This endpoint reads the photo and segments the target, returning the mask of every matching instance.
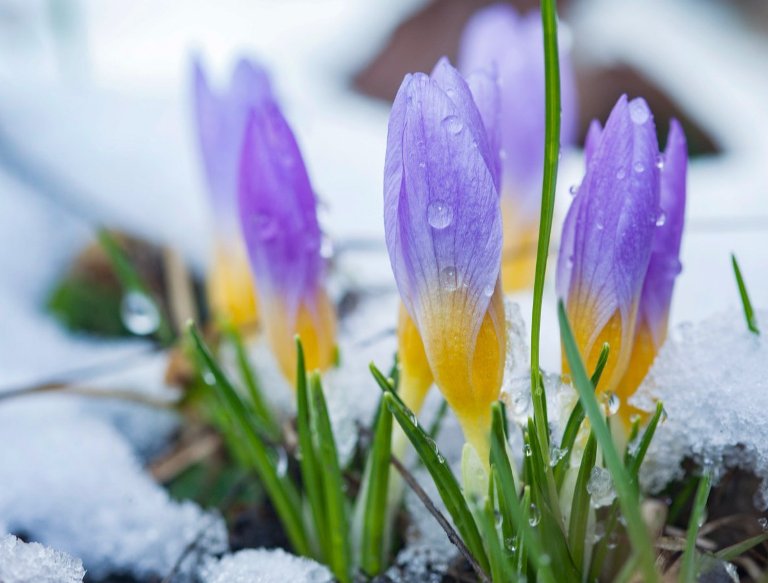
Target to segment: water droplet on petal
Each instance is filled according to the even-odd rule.
[[[161,319],[158,309],[154,301],[145,294],[139,291],[131,291],[124,295],[121,301],[121,318],[126,328],[133,334],[141,336],[145,336],[154,333],[159,327]]]
[[[260,213],[255,216],[254,223],[254,228],[259,239],[263,241],[268,241],[274,239],[277,235],[279,230],[277,221],[270,215],[266,213]]]
[[[439,276],[440,284],[445,290],[450,292],[455,291],[458,287],[458,278],[456,268],[452,266],[448,266],[441,270]]]
[[[617,172],[616,177],[617,179],[622,180],[626,177],[626,171],[624,168],[620,168]]]
[[[660,227],[664,225],[666,221],[666,214],[662,209],[658,215],[655,222],[656,226]]]
[[[659,155],[656,160],[656,162],[655,164],[657,168],[662,169],[663,169],[664,165],[664,159],[663,155]]]
[[[443,125],[445,126],[449,133],[456,135],[460,133],[464,126],[463,122],[455,115],[449,115],[443,119]]]
[[[579,187],[578,185],[571,185],[569,189],[569,193],[573,196],[574,196],[577,194]]]
[[[438,200],[430,202],[427,208],[427,220],[431,227],[440,230],[446,228],[451,224],[453,217],[453,208],[447,203]]]
[[[631,120],[637,125],[641,125],[647,122],[650,117],[650,112],[646,103],[640,99],[635,99],[629,103],[629,111]]]
[[[639,161],[634,164],[634,171],[639,174],[644,172],[645,171],[645,167],[643,163]]]
[[[483,294],[487,297],[491,297],[493,294],[495,289],[495,285],[489,284],[490,285],[486,285],[483,291]]]

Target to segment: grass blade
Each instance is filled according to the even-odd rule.
[[[235,349],[237,364],[251,401],[255,413],[260,419],[272,439],[278,439],[281,433],[272,413],[266,403],[260,386],[250,362],[243,341],[242,336],[235,326],[230,323],[224,323],[222,327],[223,334],[228,339]]]
[[[547,456],[549,445],[548,428],[545,399],[539,364],[541,316],[544,284],[554,211],[556,184],[559,156],[561,110],[560,99],[560,83],[556,5],[555,0],[541,0],[541,11],[544,39],[546,106],[544,168],[542,184],[542,193],[534,287],[531,336],[531,391],[533,400],[534,416],[539,434],[539,440]]]
[[[429,472],[452,519],[465,544],[481,568],[487,572],[489,568],[489,563],[477,525],[455,477],[432,441],[415,421],[416,417],[392,390],[392,385],[373,364],[369,367],[375,379],[384,393],[384,400],[413,446],[425,467]]]
[[[361,546],[361,568],[369,576],[376,576],[384,567],[384,554],[388,544],[384,538],[386,529],[389,479],[392,433],[392,413],[381,399],[367,464],[367,489],[363,492],[365,496],[363,526]]]
[[[320,475],[322,482],[326,508],[327,531],[329,536],[329,563],[336,577],[343,583],[351,582],[351,570],[350,551],[348,543],[349,526],[344,493],[344,487],[335,441],[319,374],[312,373],[309,384],[310,425],[312,430],[313,444],[321,470]]]
[[[573,447],[580,428],[585,416],[583,407],[580,401],[577,401],[567,421],[561,442],[560,449],[564,451],[563,457],[558,462],[554,469],[555,479],[558,490],[559,490],[565,477],[567,470],[570,466],[570,461]],[[609,355],[609,345],[606,341],[602,347],[593,373],[591,378],[591,382],[594,390],[596,390]]]
[[[574,490],[568,537],[570,544],[571,552],[577,571],[582,572],[584,561],[586,532],[589,515],[591,495],[586,488],[596,461],[597,443],[594,435],[590,434],[583,453]]]
[[[711,487],[711,477],[706,470],[700,479],[697,489],[689,521],[686,539],[686,543],[681,562],[680,583],[695,583],[696,579],[696,543],[698,536],[699,529],[705,518],[706,505],[709,495]]]
[[[754,311],[746,287],[739,264],[734,254],[731,254],[732,264],[738,287],[748,328],[753,333],[759,335],[759,331]]]
[[[494,497],[494,472],[492,468],[489,483],[489,493],[482,508],[478,508],[476,515],[482,531],[486,549],[489,559],[492,581],[512,581],[513,577],[512,568],[505,553],[504,548],[499,538],[499,532],[493,504]]]
[[[330,562],[329,535],[327,528],[323,484],[320,474],[320,468],[312,438],[312,433],[310,423],[310,409],[306,367],[302,343],[298,337],[295,339],[297,350],[297,384],[296,388],[297,404],[297,429],[299,453],[299,464],[304,490],[309,504],[320,554],[325,562]]]
[[[653,416],[649,422],[634,452],[630,454],[628,470],[633,480],[637,482],[640,468],[646,454],[664,411],[663,404],[658,402]]]
[[[761,543],[768,541],[768,533],[762,533],[725,548],[715,553],[715,557],[721,560],[730,562],[742,555]]]
[[[310,556],[310,546],[307,538],[301,513],[300,497],[294,486],[290,481],[279,476],[265,445],[251,423],[251,418],[247,409],[234,388],[212,355],[193,323],[189,323],[188,330],[197,353],[213,376],[231,419],[232,423],[240,429],[248,446],[247,452],[253,466],[256,470],[266,491],[272,502],[295,552],[306,556]]]
[[[593,388],[589,380],[569,323],[562,300],[558,304],[558,314],[561,332],[561,336],[570,370],[581,401],[598,443],[602,450],[605,463],[611,474],[623,514],[626,520],[626,525],[630,540],[639,560],[639,566],[647,583],[658,581],[658,574],[656,570],[653,550],[646,527],[641,515],[637,490],[617,451],[610,431],[594,394]]]

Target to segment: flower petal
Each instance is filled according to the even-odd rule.
[[[529,217],[535,216],[539,209],[541,178],[543,168],[545,129],[545,90],[543,37],[540,13],[534,10],[522,17],[508,4],[496,4],[478,11],[470,20],[462,35],[459,60],[460,68],[465,74],[480,71],[491,72],[495,66],[500,86],[500,123],[502,159],[501,163],[503,191],[515,195],[521,202],[517,206]],[[561,46],[560,54],[562,119],[561,141],[565,146],[573,141],[576,128],[576,96],[575,85],[567,47]]]
[[[278,296],[290,315],[295,313],[300,303],[315,297],[323,271],[323,263],[319,253],[321,236],[316,214],[316,202],[303,161],[293,134],[276,104],[270,101],[253,108],[248,120],[240,168],[240,211],[241,223],[260,297],[265,299],[265,304]]]
[[[656,349],[660,347],[666,336],[668,316],[675,279],[682,269],[679,258],[684,220],[686,195],[687,147],[685,136],[680,125],[676,120],[672,120],[663,161],[661,173],[660,205],[661,211],[657,221],[651,256],[641,298],[639,318],[649,327]]]
[[[465,109],[460,109],[437,82],[422,74],[417,74],[404,82],[394,106],[390,128],[385,186],[385,227],[394,273],[405,305],[428,343],[427,320],[451,306],[448,312],[466,321],[470,337],[476,334],[485,313],[499,273],[502,239],[498,197],[493,178],[472,128],[473,116],[479,116],[472,100],[461,102]],[[402,127],[402,133],[392,133]]]

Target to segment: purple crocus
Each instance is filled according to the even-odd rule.
[[[293,134],[278,106],[272,99],[266,99],[251,108],[247,122],[239,175],[239,204],[241,225],[254,275],[268,339],[286,378],[295,380],[296,360],[294,335],[298,334],[302,339],[308,369],[326,369],[333,364],[335,356],[335,314],[324,286],[324,261],[321,255],[321,234],[316,213],[316,201],[302,157]]]
[[[506,4],[496,4],[478,11],[469,21],[462,36],[459,61],[461,71],[466,74],[482,70],[497,79],[500,92],[500,106],[498,122],[500,138],[496,151],[500,159],[504,243],[503,278],[504,288],[510,291],[529,286],[533,279],[544,156],[545,124],[545,72],[541,16],[537,10],[524,15],[518,14],[514,8]],[[575,83],[567,48],[561,47],[560,56],[562,120],[561,143],[566,146],[573,142],[576,130],[577,114]]]
[[[594,125],[588,148],[587,171],[564,222],[557,272],[557,293],[564,301],[578,346],[589,370],[594,368],[604,341],[610,344],[609,358],[600,383],[601,390],[620,393],[619,381],[627,369],[635,335],[638,307],[656,233],[660,199],[659,153],[654,122],[646,102],[640,98],[629,101],[623,95],[614,107],[603,130]]]
[[[384,216],[386,240],[393,270],[406,312],[422,343],[412,341],[400,350],[423,350],[436,383],[462,424],[464,434],[483,460],[487,459],[490,404],[499,397],[505,350],[505,323],[499,274],[502,248],[502,229],[497,186],[498,178],[495,153],[491,149],[483,120],[467,83],[445,59],[439,62],[430,76],[418,73],[405,77],[394,102],[389,123],[384,186]]]
[[[208,294],[214,312],[217,316],[229,318],[239,324],[253,323],[257,314],[253,286],[240,231],[237,200],[238,167],[249,107],[271,98],[270,84],[266,72],[256,64],[243,59],[236,64],[227,88],[221,92],[214,91],[210,86],[200,61],[194,61],[194,102],[198,136],[214,220],[216,244],[213,265],[208,277]]]

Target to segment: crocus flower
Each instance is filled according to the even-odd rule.
[[[639,98],[630,101],[623,95],[614,107],[603,130],[594,125],[586,150],[588,156],[586,173],[565,219],[557,270],[557,292],[565,303],[576,341],[588,370],[593,370],[604,342],[610,345],[609,357],[600,382],[601,390],[622,395],[620,382],[627,369],[635,337],[638,309],[656,235],[660,200],[659,152],[653,118],[645,101]],[[567,371],[565,359],[562,367]]]
[[[406,76],[395,99],[389,121],[384,188],[384,214],[386,239],[392,267],[405,310],[423,344],[423,350],[435,381],[461,423],[466,438],[483,460],[487,460],[491,403],[499,397],[505,351],[504,317],[500,277],[502,231],[497,186],[498,176],[483,121],[466,82],[446,60],[440,60],[431,76],[419,73]],[[400,348],[419,350],[417,341]]]
[[[626,372],[619,385],[619,392],[626,397],[634,393],[646,375],[667,335],[669,312],[675,280],[681,269],[679,258],[684,221],[686,194],[687,148],[685,136],[677,120],[672,120],[665,151],[660,161],[660,213],[657,219],[650,260],[640,297],[634,343]],[[626,409],[628,414],[632,409]]]
[[[302,341],[308,370],[329,368],[335,360],[335,313],[324,286],[324,261],[320,253],[321,235],[316,212],[316,200],[296,140],[277,104],[270,98],[252,108],[247,123],[240,167],[239,198],[241,224],[255,280],[265,328],[272,350],[286,378],[295,382],[296,356],[294,337],[298,333]]]
[[[501,202],[504,230],[504,246],[502,276],[505,290],[512,291],[530,286],[534,274],[544,156],[545,124],[545,72],[541,16],[537,10],[521,16],[508,4],[497,4],[480,10],[469,20],[462,37],[459,62],[461,71],[466,74],[480,70],[496,77],[500,92],[499,128],[501,141],[493,154],[500,156],[501,174]],[[567,48],[560,47],[562,125],[561,143],[566,146],[574,140],[576,127],[576,97],[575,84]]]
[[[199,61],[194,62],[194,101],[199,142],[205,169],[215,230],[215,250],[213,264],[208,277],[208,295],[214,314],[227,318],[238,324],[253,323],[258,315],[250,272],[240,230],[237,197],[238,169],[248,111],[250,107],[270,97],[271,91],[266,72],[248,60],[241,60],[236,65],[227,88],[221,93],[214,92]]]

